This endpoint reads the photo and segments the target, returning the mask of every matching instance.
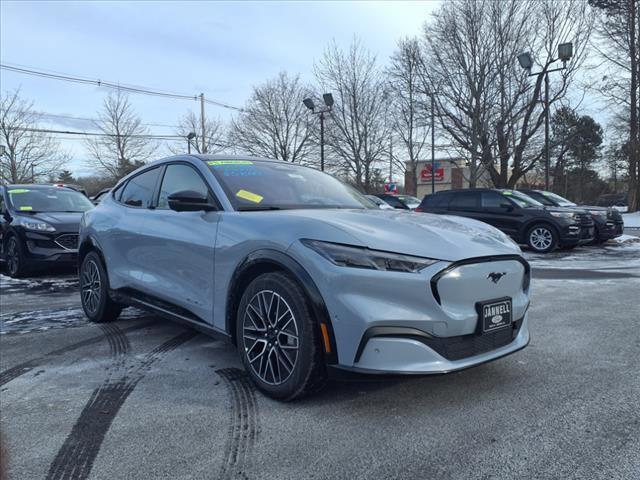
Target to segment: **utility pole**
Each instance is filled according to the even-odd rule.
[[[200,94],[201,112],[201,126],[202,148],[202,153],[205,154],[207,153],[206,145],[205,126],[205,101],[204,94],[202,93]]]

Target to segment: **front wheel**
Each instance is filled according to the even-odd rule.
[[[292,400],[320,389],[326,381],[326,375],[317,325],[309,308],[305,293],[297,283],[287,275],[282,273],[266,273],[253,280],[242,295],[237,315],[236,329],[238,348],[244,365],[255,385],[266,394],[279,400]]]
[[[81,301],[83,309],[88,319],[92,322],[100,323],[112,321],[117,319],[121,312],[122,306],[114,302],[109,295],[109,285],[106,273],[100,257],[97,253],[92,251],[85,256],[80,267],[80,277]]]
[[[29,266],[24,254],[23,248],[18,238],[14,235],[11,235],[7,241],[6,247],[5,262],[8,275],[13,278],[18,278],[26,276],[30,271]]]
[[[548,253],[555,249],[558,243],[558,236],[556,232],[552,227],[542,224],[532,226],[527,233],[526,238],[528,246],[537,253]]]

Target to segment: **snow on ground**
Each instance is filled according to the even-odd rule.
[[[630,213],[626,213],[622,215],[623,217],[625,229],[627,227],[636,228],[640,228],[640,211],[638,212]]]
[[[548,254],[538,254],[525,250],[522,255],[536,268],[599,270],[619,270],[640,269],[640,238],[629,235],[623,235],[600,245],[593,245],[578,247],[572,250],[557,250]]]

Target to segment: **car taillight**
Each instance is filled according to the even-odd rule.
[[[418,212],[424,212],[423,209],[419,208],[421,207],[415,207],[417,208],[413,211]]]

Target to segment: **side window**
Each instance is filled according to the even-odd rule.
[[[502,205],[506,204],[510,204],[510,201],[498,193],[493,191],[489,192],[481,192],[481,206],[484,208],[501,208]]]
[[[152,201],[155,188],[161,168],[156,167],[132,178],[128,181],[121,195],[120,201],[128,206],[137,207],[146,207],[150,205]]]
[[[203,196],[208,196],[208,189],[204,181],[195,169],[185,164],[172,164],[167,166],[161,186],[158,204],[159,209],[169,209],[168,200],[169,195],[179,191],[188,190],[197,192]]]
[[[477,192],[464,192],[453,195],[449,204],[449,208],[453,210],[475,210],[478,206],[478,196],[479,196]]]
[[[449,195],[445,194],[430,194],[425,197],[422,204],[426,207],[432,207],[430,208],[439,207],[446,207],[449,201]]]
[[[0,190],[0,213],[3,213],[4,211],[4,194],[2,190]]]

